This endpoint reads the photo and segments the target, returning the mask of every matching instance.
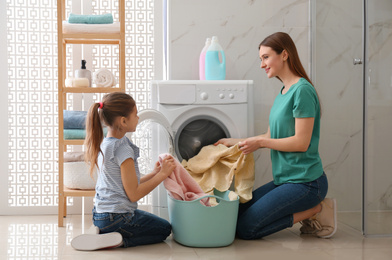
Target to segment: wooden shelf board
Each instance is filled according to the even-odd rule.
[[[125,91],[121,88],[117,87],[106,87],[108,88],[102,87],[63,87],[61,92],[61,89],[60,92],[67,93],[104,93],[119,92],[123,92]]]
[[[62,35],[64,44],[112,44],[116,45],[120,44],[121,40],[121,35],[119,34],[64,34]]]
[[[71,189],[64,187],[64,196],[67,197],[94,197],[95,195],[95,189],[93,190],[87,190]]]
[[[83,145],[84,143],[84,139],[67,139],[63,141],[64,145]]]

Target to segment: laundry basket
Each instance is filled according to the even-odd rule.
[[[173,199],[169,194],[168,199],[168,204],[169,216],[172,227],[173,237],[175,241],[186,246],[197,247],[217,247],[228,246],[234,241],[238,214],[239,200],[238,195],[236,200],[230,201],[228,195],[230,191],[222,192],[215,190],[213,195],[208,195],[192,201],[184,201]],[[200,203],[200,200],[207,197],[215,197],[219,204],[210,208]]]

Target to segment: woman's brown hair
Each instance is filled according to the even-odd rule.
[[[106,126],[115,127],[114,123],[117,117],[128,117],[135,108],[136,105],[134,99],[130,95],[120,92],[113,92],[104,96],[101,102],[92,104],[87,114],[86,123],[86,138],[84,144],[86,148],[85,160],[90,166],[90,176],[92,176],[95,167],[99,167],[97,159],[100,152],[102,153],[100,146],[104,137],[102,121]]]

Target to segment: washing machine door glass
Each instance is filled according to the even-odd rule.
[[[178,129],[176,133],[175,140],[175,149],[177,156],[180,161],[184,160],[188,160],[198,154],[203,147],[208,145],[213,144],[217,141],[222,138],[229,138],[230,136],[229,132],[224,124],[217,119],[209,116],[198,116],[191,118],[183,123]]]
[[[169,123],[162,113],[158,111],[150,109],[142,110],[138,115],[139,117],[139,122],[135,132],[132,135],[132,139],[140,149],[140,156],[138,160],[139,168],[140,172],[144,174],[150,173],[160,154],[167,153],[171,154],[175,157],[174,150],[173,132]]]

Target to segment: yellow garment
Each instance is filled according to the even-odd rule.
[[[233,179],[235,176],[235,181],[234,185],[235,191],[240,197],[240,202],[244,203],[251,200],[255,176],[254,175],[254,162],[253,153],[244,156],[237,143],[235,146],[229,147],[220,144],[216,146],[212,145],[203,147],[197,156],[195,156],[187,161],[183,160],[182,165],[198,183],[204,192],[209,193],[213,192],[214,188],[220,191],[226,191],[229,189]]]

